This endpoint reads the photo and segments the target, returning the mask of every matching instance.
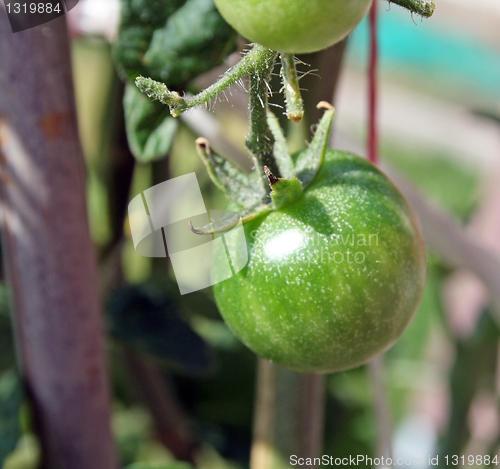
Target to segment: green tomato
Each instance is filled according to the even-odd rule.
[[[381,172],[366,160],[346,152],[327,150],[324,163],[318,174],[300,197],[287,207],[244,224],[248,253],[248,263],[240,272],[213,287],[218,308],[231,330],[253,351],[279,365],[295,371],[320,373],[344,370],[363,364],[395,343],[413,318],[423,293],[426,276],[426,260],[424,244],[414,215],[403,196]],[[227,262],[226,250],[214,252],[214,275]],[[228,245],[229,252],[236,252],[236,246]]]
[[[320,50],[330,46],[341,40],[351,32],[364,16],[370,7],[372,0],[224,0],[215,0],[215,4],[226,21],[243,36],[252,41],[274,50],[287,53],[308,53]]]

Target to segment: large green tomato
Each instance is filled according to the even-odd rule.
[[[215,0],[215,4],[226,21],[243,36],[252,41],[274,50],[287,53],[309,53],[329,47],[342,39],[351,32],[367,12],[373,0]]]
[[[411,321],[422,296],[426,277],[426,261],[424,244],[413,213],[402,195],[380,171],[364,159],[341,151],[327,150],[323,167],[301,197],[285,208],[244,224],[249,259],[246,267],[235,275],[213,287],[216,301],[222,315],[232,331],[253,351],[283,367],[302,372],[330,372],[348,369],[365,363],[394,344]],[[214,271],[227,259],[225,250],[215,252]],[[236,251],[236,247],[228,246],[230,252]]]

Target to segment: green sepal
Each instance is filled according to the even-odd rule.
[[[271,197],[275,209],[280,209],[286,207],[302,195],[303,191],[303,186],[300,180],[295,177],[289,178],[291,179],[280,178],[276,180],[271,185],[272,190]]]
[[[285,178],[289,178],[293,176],[294,172],[294,164],[289,152],[286,140],[281,127],[277,118],[271,111],[268,111],[267,117],[268,125],[274,137],[274,146],[273,151],[276,162],[281,174]]]
[[[151,100],[137,88],[134,84],[129,82],[126,86],[123,103],[124,107],[127,138],[131,150],[134,156],[139,162],[147,163],[164,158],[170,150],[177,130],[179,125],[178,121],[171,116],[168,109],[159,102]]]
[[[262,183],[245,174],[233,164],[227,160],[211,151],[209,143],[205,138],[199,138],[196,142],[198,153],[206,167],[210,178],[219,189],[230,199],[234,201],[239,205],[247,207],[255,205],[260,200],[264,197],[265,193]]]
[[[302,183],[304,188],[311,182],[318,172],[323,163],[325,152],[328,145],[330,130],[334,114],[334,108],[328,103],[324,102],[320,102],[317,108],[327,108],[318,125],[316,132],[311,142],[306,150],[300,152],[295,167],[295,175]]]
[[[209,234],[211,235],[229,230],[238,224],[240,220],[245,223],[257,217],[268,213],[273,210],[273,206],[269,203],[261,203],[243,210],[237,213],[229,213],[212,222],[200,227],[194,227],[190,221],[189,223],[190,229],[196,234],[205,235]]]

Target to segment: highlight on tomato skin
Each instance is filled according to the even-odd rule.
[[[291,370],[312,373],[341,371],[361,365],[393,345],[410,323],[422,298],[426,277],[426,256],[422,237],[413,212],[404,198],[383,173],[364,159],[342,151],[327,150],[323,167],[301,197],[285,208],[255,219],[244,225],[249,257],[247,266],[234,276],[212,287],[219,310],[232,331],[257,354]],[[227,258],[225,251],[214,253],[214,271]]]
[[[352,31],[366,14],[373,0],[309,0],[305,2],[301,0],[214,0],[219,11],[224,18],[236,31],[249,40],[274,50],[285,53],[311,53],[328,47],[340,41]]]

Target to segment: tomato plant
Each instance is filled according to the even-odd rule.
[[[401,194],[384,175],[366,160],[344,152],[327,150],[323,166],[302,196],[286,207],[255,219],[244,225],[250,262],[239,273],[213,287],[218,307],[228,325],[243,342],[258,354],[289,369],[306,372],[328,372],[342,370],[360,365],[391,346],[403,332],[415,313],[424,289],[426,266],[424,245],[412,212]],[[216,253],[214,270],[218,270],[219,262],[226,251]]]
[[[319,103],[325,112],[307,149],[293,156],[289,154],[283,132],[275,116],[268,111],[269,81],[278,53],[274,49],[257,44],[216,83],[193,97],[183,97],[154,80],[140,77],[135,81],[143,92],[169,106],[174,116],[213,97],[246,73],[250,74],[249,99],[250,123],[246,144],[257,168],[252,175],[246,175],[226,159],[212,153],[208,140],[198,139],[198,150],[212,180],[230,199],[230,216],[191,228],[196,234],[213,235],[235,226],[234,210],[240,213],[246,236],[248,263],[243,269],[218,284],[222,271],[227,269],[227,252],[238,253],[236,237],[226,237],[225,249],[215,253],[213,273],[214,295],[220,311],[227,324],[242,341],[259,355],[292,370],[313,373],[330,372],[348,369],[365,363],[394,344],[411,320],[422,297],[426,274],[425,248],[414,215],[404,198],[386,177],[370,163],[352,154],[327,149],[329,132],[335,110],[329,103]],[[287,117],[295,121],[303,117],[302,101],[292,53],[281,52],[281,58]],[[368,0],[362,9],[362,2],[348,2],[364,12],[370,6]],[[241,258],[234,265],[245,265]],[[279,33],[277,39],[288,36]]]
[[[268,48],[288,53],[308,53],[320,50],[330,46],[339,41],[352,31],[366,13],[373,0],[309,0],[305,2],[301,0],[215,0],[215,4],[226,21],[242,35],[253,42],[259,43]]]

